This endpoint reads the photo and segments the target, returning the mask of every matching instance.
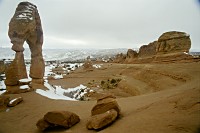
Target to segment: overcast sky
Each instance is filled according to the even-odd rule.
[[[191,35],[192,45],[192,49],[196,49],[200,50],[200,7],[199,0],[28,0],[37,5],[40,15],[44,33],[44,48],[67,48],[65,49],[74,48],[138,48],[142,45],[147,44],[158,39],[159,36],[164,32],[171,31],[173,30],[186,32]],[[8,29],[8,24],[15,11],[16,8],[20,0],[0,0],[0,46],[6,46],[11,47],[12,45],[7,35]]]

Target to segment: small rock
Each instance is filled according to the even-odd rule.
[[[18,104],[23,101],[23,98],[22,97],[19,97],[15,98],[11,100],[10,101],[8,104],[9,107],[13,107],[17,105]]]
[[[48,122],[49,123],[56,125],[62,126],[66,128],[70,128],[71,127],[80,121],[80,120],[79,116],[74,113],[67,111],[51,111],[44,115],[44,120]]]
[[[98,130],[96,129],[101,129],[106,126],[110,124],[115,121],[118,115],[118,112],[116,110],[112,109],[113,110],[110,110],[104,113],[92,116],[90,120],[88,122],[86,126],[88,129],[93,129]]]

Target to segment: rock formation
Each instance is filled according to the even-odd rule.
[[[187,61],[196,61],[200,60],[200,59],[194,60],[193,60],[194,58],[190,55],[186,53],[188,53],[191,46],[191,42],[190,37],[187,33],[183,32],[174,31],[170,31],[170,32],[163,33],[158,39],[157,41],[152,42],[147,45],[144,45],[139,48],[139,52],[137,53],[134,51],[130,49],[128,51],[126,56],[124,56],[121,54],[116,56],[116,57],[114,60],[114,62],[119,63],[148,63],[155,62],[153,63],[160,62],[171,62],[184,61],[189,62]]]
[[[187,52],[188,54],[190,47],[191,49],[191,43],[190,36],[187,34],[183,32],[173,31],[164,33],[159,37],[157,46],[156,47],[156,53],[164,53],[181,52]]]
[[[190,46],[191,48],[191,43],[190,36],[187,34],[183,32],[174,31],[170,31],[170,32],[163,33],[159,38],[158,41],[155,41],[147,45],[144,45],[140,47],[139,52],[139,57],[146,57],[155,55],[160,54],[176,53],[179,52],[189,52]]]
[[[67,129],[78,123],[80,120],[79,116],[74,113],[67,111],[53,111],[46,113],[43,118],[38,121],[36,125],[38,128],[39,129],[43,131],[44,130],[51,127],[51,128],[61,126],[59,127],[63,127]]]
[[[6,73],[6,85],[17,85],[18,80],[22,79],[27,77],[26,70],[24,62],[24,57],[23,52],[24,50],[23,45],[25,41],[28,43],[31,53],[31,58],[30,77],[33,79],[32,82],[43,83],[43,78],[44,74],[45,66],[42,54],[43,34],[41,22],[39,14],[36,6],[31,3],[27,2],[21,2],[16,9],[15,13],[11,20],[9,24],[9,29],[8,34],[13,45],[12,48],[16,53],[14,61],[11,64]]]
[[[116,63],[121,63],[125,61],[126,57],[127,56],[122,53],[118,54],[117,54],[114,60],[112,61]]]
[[[97,104],[92,108],[91,113],[92,116],[91,117],[88,121],[86,125],[86,128],[89,129],[94,129],[96,130],[101,129],[107,126],[115,121],[120,114],[121,109],[120,108],[114,96],[112,95],[105,95],[97,99]]]
[[[128,49],[127,53],[126,58],[136,58],[138,55],[139,54],[135,51],[131,49]]]
[[[157,41],[151,43],[150,44],[141,46],[139,50],[138,56],[141,57],[145,57],[152,56],[156,54],[156,49]]]
[[[26,67],[24,61],[24,57],[23,52],[16,52],[15,57],[15,58],[10,65],[6,71],[6,77],[5,84],[9,86],[18,85],[18,81],[21,79],[27,78]]]

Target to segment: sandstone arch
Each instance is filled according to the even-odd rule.
[[[14,61],[13,61],[8,69],[7,68],[6,75],[6,79],[5,84],[9,86],[10,85],[17,85],[19,80],[27,77],[26,67],[25,67],[23,51],[24,51],[23,45],[25,41],[26,41],[29,46],[31,53],[31,58],[30,77],[32,78],[32,82],[43,84],[43,79],[45,68],[42,52],[43,36],[43,32],[40,17],[37,8],[34,4],[27,2],[22,2],[20,3],[19,3],[14,15],[11,19],[9,24],[9,28],[8,35],[10,39],[12,44],[13,44],[12,49],[16,52]]]

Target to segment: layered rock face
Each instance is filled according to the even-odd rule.
[[[159,37],[157,46],[156,47],[156,52],[159,53],[164,53],[181,52],[189,52],[189,50],[191,47],[191,43],[190,36],[187,34],[183,32],[171,31],[173,32],[168,32],[164,33]]]
[[[9,69],[10,71],[14,71],[17,73],[13,76],[17,76],[16,79],[18,80],[21,78],[27,77],[25,76],[18,76],[21,75],[25,75],[26,71],[24,68],[24,59],[23,52],[24,50],[23,45],[25,41],[28,43],[31,53],[31,62],[30,73],[30,77],[33,78],[33,81],[42,80],[44,75],[45,66],[42,54],[43,34],[43,32],[40,17],[36,6],[31,3],[27,2],[21,2],[16,9],[15,13],[11,20],[9,24],[9,29],[8,34],[13,45],[12,48],[16,53],[16,54],[15,58],[14,63],[12,63]],[[10,76],[7,75],[6,78],[8,81]],[[20,66],[16,63],[15,62],[18,62],[21,64]],[[11,84],[7,84],[5,85],[9,85]]]
[[[141,46],[139,52],[139,57],[143,57],[152,56],[158,54],[163,54],[179,52],[189,52],[189,50],[191,47],[191,41],[189,35],[183,32],[173,31],[169,32],[167,32],[162,34],[158,39],[158,40],[151,43],[150,44]]]

